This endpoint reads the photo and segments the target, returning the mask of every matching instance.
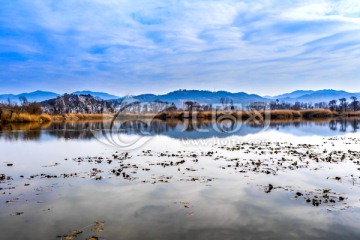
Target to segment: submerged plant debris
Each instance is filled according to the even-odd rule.
[[[95,222],[79,229],[76,229],[71,231],[67,234],[63,234],[56,236],[61,240],[72,240],[80,236],[81,235],[91,235],[91,236],[85,238],[88,240],[100,239],[105,240],[105,238],[101,236],[100,237],[100,232],[103,232],[105,223],[104,221],[95,221]],[[94,234],[96,234],[97,235],[92,235]]]
[[[42,165],[41,172],[35,172],[30,175],[9,176],[5,168],[0,175],[0,200],[7,206],[12,207],[11,217],[21,217],[26,216],[26,209],[21,209],[18,203],[36,202],[38,204],[44,204],[37,198],[45,193],[54,192],[70,179],[79,179],[83,181],[91,181],[106,184],[109,179],[116,181],[123,181],[129,184],[171,184],[175,182],[192,186],[191,184],[202,184],[210,188],[223,178],[236,176],[251,186],[264,194],[264,199],[271,196],[280,194],[294,206],[299,205],[332,211],[341,210],[346,210],[352,207],[354,200],[350,201],[351,193],[338,191],[329,187],[335,184],[349,185],[355,188],[360,188],[360,150],[336,150],[328,147],[335,146],[337,141],[341,141],[356,148],[359,143],[358,139],[324,138],[323,144],[308,144],[277,142],[247,143],[228,145],[215,144],[203,150],[175,150],[154,151],[150,149],[134,152],[116,152],[94,156],[84,156],[64,159],[68,164],[81,167],[81,171],[60,172],[56,170],[61,163]],[[313,182],[318,188],[310,188],[294,185],[290,187],[288,183],[280,184],[271,180],[290,173],[301,172],[309,172],[315,176],[322,171],[330,174],[326,177],[321,179],[321,183]],[[74,239],[79,237],[89,239],[104,239],[101,235],[104,230],[104,223],[99,220],[87,226],[79,229],[73,229],[66,234],[58,235],[59,239]],[[196,212],[196,205],[187,200],[181,200],[177,202],[183,214],[187,216],[194,216]],[[340,174],[329,170],[342,167],[346,165],[349,170],[346,174]],[[256,175],[268,182],[264,185],[258,185],[252,180]],[[53,207],[45,207],[42,211],[51,211]]]

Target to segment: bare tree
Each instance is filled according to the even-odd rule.
[[[329,103],[330,110],[334,111],[335,109],[336,111],[337,104],[337,100],[331,100]]]
[[[232,99],[230,99],[230,108],[231,110],[235,110],[234,103]]]
[[[7,107],[10,112],[10,119],[11,121],[14,111],[14,110],[12,102],[10,98],[7,99],[8,103]]]
[[[270,110],[275,110],[276,108],[276,102],[275,101],[271,101],[269,105],[270,106]]]
[[[358,100],[357,102],[357,97],[353,96],[349,98],[353,101],[352,102],[353,111],[356,111],[357,110]]]
[[[220,103],[222,104],[223,110],[225,107],[225,99],[223,96],[221,99],[220,97]]]
[[[342,112],[346,111],[347,107],[347,102],[346,98],[341,98],[340,100],[339,98],[341,108],[342,110]]]
[[[3,112],[5,108],[5,105],[0,103],[0,120],[1,122]]]
[[[300,110],[301,109],[301,105],[300,102],[295,102],[295,103],[292,107],[293,110]]]
[[[194,104],[194,102],[192,101],[185,101],[184,104],[186,105],[186,109],[190,111],[191,111]]]
[[[21,106],[26,106],[28,103],[28,101],[26,97],[24,96],[20,96],[19,99]]]
[[[229,98],[225,98],[225,106],[224,110],[227,110],[228,109],[228,105],[230,100]]]

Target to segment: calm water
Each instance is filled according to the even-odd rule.
[[[93,122],[18,125],[14,124],[0,126],[0,239],[62,239],[69,238],[73,230],[84,231],[75,239],[84,239],[93,236],[103,239],[305,239],[360,239],[360,152],[360,119],[343,120],[333,119],[313,122],[273,122],[269,124],[223,122],[219,124],[203,121],[195,123],[176,121],[155,121],[149,122],[135,121],[117,122],[109,129],[109,123]],[[313,206],[313,199],[331,200],[335,201]]]

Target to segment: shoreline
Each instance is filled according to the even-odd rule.
[[[350,112],[340,113],[328,110],[329,109],[312,109],[308,110],[288,110],[242,111],[192,111],[194,112],[186,111],[169,111],[157,113],[141,113],[143,114],[130,113],[118,114],[117,117],[129,120],[152,119],[164,120],[171,119],[184,120],[197,118],[195,119],[215,120],[223,118],[233,120],[252,120],[261,121],[272,120],[270,121],[279,120],[295,121],[308,120],[321,120],[323,119],[340,117],[341,118],[360,117],[360,112]],[[102,120],[111,121],[117,114],[75,114],[53,115],[44,114],[36,115],[24,113],[13,114],[11,120],[7,119],[6,116],[0,119],[0,124],[17,123],[45,123],[71,121],[89,121],[93,120],[98,121]]]

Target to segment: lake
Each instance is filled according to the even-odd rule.
[[[62,122],[43,125],[35,124],[9,124],[0,126],[0,239],[208,239],[360,239],[360,119],[330,119],[311,121],[273,121],[268,123],[224,121],[220,123],[202,120],[194,121],[186,120],[128,120],[111,122]]]

